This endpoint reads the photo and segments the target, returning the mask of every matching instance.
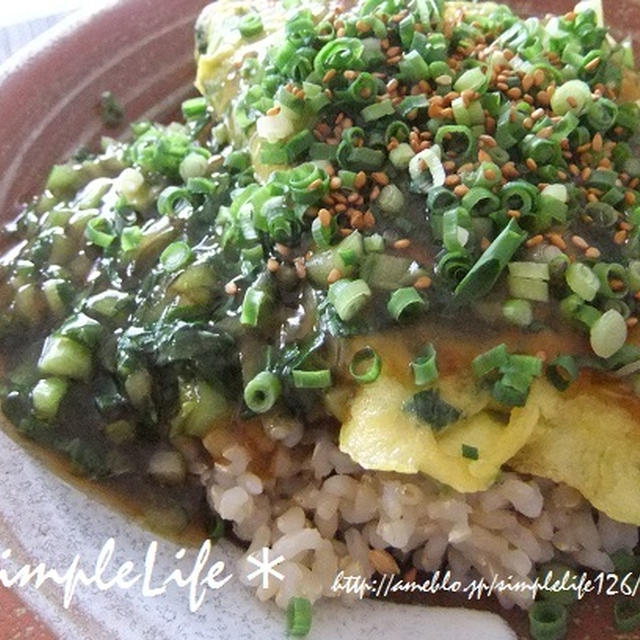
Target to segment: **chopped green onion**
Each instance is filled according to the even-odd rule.
[[[384,239],[382,235],[377,233],[370,236],[364,237],[363,241],[364,249],[366,253],[380,253],[384,251],[385,245]]]
[[[621,264],[613,263],[598,263],[593,267],[593,271],[598,278],[600,283],[600,287],[599,292],[601,296],[608,298],[625,298],[629,290],[627,278],[627,271]],[[611,287],[613,282],[617,282],[615,288]]]
[[[336,228],[335,218],[331,218],[331,222],[328,226],[324,226],[320,218],[316,217],[313,221],[311,228],[312,236],[318,248],[323,249],[330,247],[332,238]]]
[[[41,379],[34,387],[31,394],[35,415],[40,419],[47,421],[53,420],[57,415],[59,406],[68,388],[68,383],[65,379],[58,377],[52,377]]]
[[[590,334],[590,344],[595,354],[603,358],[609,358],[623,347],[626,341],[627,335],[627,326],[623,316],[617,310],[611,309],[600,316],[591,327]]]
[[[184,188],[173,186],[169,186],[162,191],[158,197],[157,204],[158,212],[162,215],[172,215],[178,212],[187,206],[190,206],[190,194],[188,190]]]
[[[453,152],[459,157],[466,157],[471,155],[476,148],[475,137],[473,133],[469,127],[462,125],[448,125],[444,126],[440,126],[436,132],[435,141],[442,148],[445,153],[449,152]]]
[[[568,266],[565,275],[566,281],[571,290],[578,295],[585,301],[592,301],[597,294],[600,287],[600,281],[597,275],[591,269],[588,265],[580,262],[574,262]]]
[[[542,280],[549,280],[550,276],[549,267],[548,263],[530,262],[509,262],[508,267],[509,273],[514,276]]]
[[[370,288],[364,280],[360,279],[352,280],[342,279],[330,285],[328,295],[328,300],[334,307],[338,315],[343,321],[347,322],[353,319],[368,303],[372,295]]]
[[[614,603],[614,621],[617,630],[625,633],[633,631],[640,625],[640,608],[637,602],[630,598],[625,598],[619,600]]]
[[[397,169],[404,169],[408,168],[411,160],[416,154],[408,143],[402,142],[389,152],[389,159],[392,165]]]
[[[314,164],[309,162],[300,165],[289,172],[288,177],[289,186],[293,197],[296,202],[303,204],[313,204],[323,197],[327,193],[329,186],[329,178],[325,171]]]
[[[331,372],[329,369],[313,370],[294,369],[292,372],[292,377],[295,388],[326,388],[331,386],[332,382]]]
[[[534,603],[529,612],[529,616],[530,632],[533,640],[561,640],[566,636],[567,628],[567,612],[565,607],[559,604],[546,601],[539,601]]]
[[[427,193],[430,188],[444,185],[446,174],[440,158],[441,152],[439,146],[435,145],[425,149],[412,157],[409,163],[409,172],[415,189],[421,193]]]
[[[390,99],[386,99],[382,101],[372,104],[363,108],[360,113],[365,122],[369,122],[377,120],[389,115],[391,115],[396,112]]]
[[[299,597],[292,597],[289,601],[287,609],[287,633],[292,636],[297,637],[301,637],[305,636],[309,633],[311,626],[311,603],[307,598]]]
[[[395,184],[389,184],[384,186],[379,195],[377,201],[378,206],[386,213],[396,214],[402,211],[405,203],[405,199],[401,190]]]
[[[461,448],[461,452],[463,457],[467,459],[474,460],[479,460],[479,452],[477,447],[462,443]]]
[[[160,262],[164,269],[169,272],[177,271],[186,265],[192,259],[192,251],[188,244],[183,241],[177,241],[167,246],[160,255]]]
[[[366,384],[374,382],[380,375],[382,365],[382,361],[378,353],[372,347],[366,346],[355,353],[349,366],[349,373],[356,381],[362,384]]]
[[[540,302],[549,302],[549,287],[548,282],[538,279],[518,277],[510,274],[508,277],[507,282],[510,295],[515,298]]]
[[[547,364],[546,373],[548,379],[558,390],[563,391],[567,389],[573,381],[577,378],[579,371],[576,361],[572,356],[559,356]]]
[[[533,322],[533,312],[531,304],[528,300],[518,299],[512,299],[504,302],[502,308],[505,319],[512,324],[521,327],[527,327]]]
[[[415,386],[422,386],[430,384],[436,380],[439,374],[437,368],[436,353],[432,343],[424,348],[423,352],[410,363],[413,373]]]
[[[550,104],[554,113],[561,116],[568,112],[572,112],[576,116],[580,116],[591,101],[591,90],[589,86],[586,82],[575,79],[568,81],[556,88],[552,95]]]
[[[127,252],[135,250],[139,245],[142,239],[143,234],[139,226],[132,226],[123,228],[120,238],[120,244],[123,251]]]
[[[255,376],[245,387],[244,392],[244,400],[248,408],[255,413],[264,413],[272,408],[279,397],[281,392],[281,384],[279,378],[274,373],[267,371],[262,371]]]
[[[48,337],[44,343],[38,363],[38,368],[41,373],[52,376],[86,380],[90,376],[92,365],[91,353],[85,346],[69,338],[55,335]]]
[[[204,97],[196,97],[189,99],[182,102],[181,109],[185,120],[191,120],[205,115],[207,107],[206,98]]]
[[[425,306],[425,302],[414,287],[403,287],[393,292],[387,304],[387,309],[392,317],[398,321],[404,313],[414,311],[418,308]]]
[[[260,34],[263,30],[263,23],[260,14],[255,12],[251,12],[242,17],[238,25],[238,29],[243,37],[251,37]]]
[[[85,228],[85,236],[90,242],[99,247],[104,248],[108,248],[117,236],[112,232],[112,228],[107,219],[101,216],[97,216],[88,221]]]
[[[418,51],[412,50],[404,55],[403,59],[399,62],[398,66],[401,73],[405,79],[412,82],[416,82],[428,79],[430,75],[429,67],[421,56]]]
[[[635,294],[636,292],[640,290],[640,260],[633,260],[629,262],[627,270],[627,278],[629,285],[630,291]]]
[[[455,91],[460,93],[463,91],[467,90],[476,92],[480,90],[487,82],[486,74],[478,67],[474,67],[467,70],[460,75],[456,81],[453,87]]]
[[[243,301],[240,320],[241,324],[253,327],[258,325],[262,311],[268,299],[266,292],[250,286],[246,291]]]
[[[501,380],[497,380],[492,387],[491,394],[494,399],[499,403],[509,407],[524,406],[528,394],[528,390],[519,389],[511,386],[505,383]]]
[[[507,351],[506,345],[503,343],[486,352],[475,357],[472,362],[472,368],[474,373],[477,378],[481,378],[505,366],[509,360],[509,355]]]
[[[517,224],[514,218],[509,223],[490,245],[455,289],[455,295],[458,300],[469,301],[485,295],[492,289],[501,273],[524,240],[526,235]]]

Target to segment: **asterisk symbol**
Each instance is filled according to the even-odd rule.
[[[262,576],[262,585],[263,589],[267,589],[269,584],[269,576],[271,575],[281,581],[284,580],[284,575],[274,569],[275,566],[281,563],[286,559],[281,555],[272,560],[269,560],[269,547],[262,547],[262,560],[257,559],[251,555],[246,559],[258,568],[246,577],[250,580],[261,574]]]

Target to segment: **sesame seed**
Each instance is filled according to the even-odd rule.
[[[314,180],[307,186],[307,191],[312,191],[316,189],[322,185],[322,178],[318,178]]]
[[[543,236],[540,234],[538,234],[526,240],[525,245],[527,247],[533,247],[538,245],[542,243],[543,241]]]
[[[538,167],[537,168],[537,163],[531,158],[527,158],[525,162],[525,163],[527,167],[530,171],[536,171]]]
[[[341,189],[342,183],[341,179],[337,176],[333,176],[330,181],[330,188],[333,190]]]
[[[454,189],[454,194],[458,197],[462,197],[468,193],[470,188],[463,184],[458,184]]]
[[[584,66],[584,69],[588,71],[592,71],[596,69],[600,63],[601,61],[600,57],[596,57]]]
[[[578,103],[575,97],[573,96],[568,96],[566,99],[567,105],[568,103],[571,108],[576,108],[578,105]]]
[[[577,235],[573,235],[571,238],[571,242],[578,248],[584,251],[585,250],[589,247],[588,243],[581,236]]]
[[[549,96],[547,92],[545,91],[539,91],[536,95],[536,101],[540,104],[546,106],[550,105],[549,104]]]
[[[362,171],[361,171],[356,174],[354,181],[354,187],[357,189],[361,189],[366,183],[366,174]]]
[[[374,181],[380,185],[385,186],[389,184],[389,179],[385,172],[374,172],[370,175]]]
[[[620,245],[624,243],[627,237],[627,231],[623,229],[621,229],[614,234],[613,239],[614,243]]]
[[[327,208],[321,208],[318,213],[318,217],[322,226],[326,227],[330,226],[331,220],[331,214]]]
[[[294,260],[295,271],[299,279],[304,279],[306,276],[306,268],[304,262],[304,258],[299,257]]]
[[[411,241],[407,238],[403,238],[396,241],[392,245],[394,249],[404,249],[408,248],[411,244]]]
[[[423,276],[418,278],[415,282],[413,286],[417,289],[426,289],[430,287],[432,283],[432,281],[430,277],[426,276]]]
[[[585,252],[585,256],[589,258],[595,259],[599,258],[601,254],[599,250],[595,247],[594,248],[593,246],[588,248]]]
[[[521,216],[521,212],[518,210],[511,209],[507,211],[507,215],[512,218],[518,218]]]
[[[330,82],[335,76],[337,72],[335,69],[329,69],[324,75],[322,79],[323,84],[326,84]]]
[[[327,277],[327,281],[330,285],[331,284],[341,279],[342,275],[340,271],[336,268],[333,268],[329,273]]]
[[[279,105],[276,105],[267,110],[266,113],[267,116],[272,116],[277,115],[279,114],[281,109]]]
[[[603,146],[603,140],[602,136],[598,131],[594,136],[592,141],[591,148],[592,148],[594,152],[598,153],[602,150]]]
[[[231,296],[235,295],[238,291],[238,288],[235,282],[227,282],[224,288],[226,294]]]
[[[479,141],[486,146],[490,148],[493,148],[497,146],[497,143],[495,139],[491,136],[485,134],[481,134],[479,137]]]
[[[555,233],[551,233],[547,236],[551,244],[563,250],[567,248],[566,242],[564,240],[559,234]]]
[[[367,210],[364,215],[363,217],[363,221],[365,228],[371,228],[375,226],[375,218],[371,210]]]

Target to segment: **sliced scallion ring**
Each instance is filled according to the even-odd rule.
[[[366,346],[355,353],[349,366],[349,372],[354,379],[359,383],[366,384],[374,382],[380,375],[382,365],[382,361],[378,353],[371,346]]]
[[[414,381],[417,386],[423,386],[433,383],[438,377],[438,373],[435,350],[432,344],[428,344],[424,349],[422,353],[411,362],[411,367],[413,371]]]

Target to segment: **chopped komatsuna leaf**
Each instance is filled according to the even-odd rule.
[[[479,453],[478,449],[474,446],[462,443],[461,448],[461,452],[463,457],[471,460],[479,460]]]
[[[461,414],[459,410],[442,400],[437,390],[430,389],[421,391],[413,395],[412,398],[405,403],[404,410],[415,414],[418,419],[430,425],[434,431],[441,431],[448,425],[458,420]]]

